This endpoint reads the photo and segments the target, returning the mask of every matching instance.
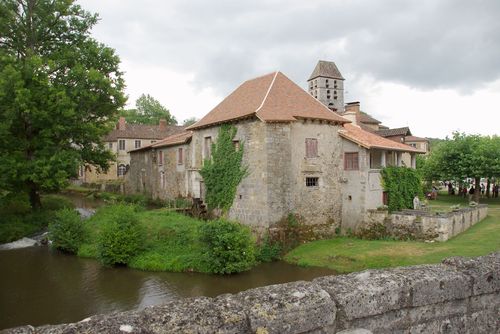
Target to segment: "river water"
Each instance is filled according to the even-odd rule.
[[[91,259],[84,259],[61,253],[44,246],[36,246],[27,248],[0,251],[0,329],[29,324],[33,325],[52,324],[78,321],[94,314],[139,309],[184,297],[201,296],[214,296],[225,293],[234,293],[256,287],[299,280],[310,280],[316,277],[333,274],[331,270],[320,268],[304,268],[280,262],[259,265],[250,271],[235,275],[223,276],[189,273],[145,272],[122,267],[108,268]],[[82,203],[88,208],[95,203]]]

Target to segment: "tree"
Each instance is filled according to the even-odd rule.
[[[127,122],[134,124],[149,124],[153,125],[158,124],[161,119],[164,119],[168,122],[166,123],[174,125],[178,123],[174,116],[170,114],[169,110],[165,107],[157,100],[153,97],[149,95],[142,94],[136,101],[136,109],[123,110],[120,114],[127,119]]]
[[[500,139],[496,136],[492,137],[467,134],[455,132],[452,139],[448,138],[437,146],[431,153],[425,164],[424,173],[427,179],[435,179],[439,178],[449,180],[457,180],[461,181],[467,178],[473,178],[475,186],[474,201],[479,202],[480,194],[480,181],[482,177],[491,177],[500,175]]]
[[[185,126],[186,127],[191,125],[197,122],[199,120],[195,117],[190,117],[192,118],[188,118],[183,121],[183,126]]]
[[[0,154],[0,188],[12,191],[25,191],[29,194],[31,206],[35,209],[41,207],[40,190],[56,190],[65,185],[69,177],[74,177],[80,165],[88,163],[105,170],[113,157],[100,140],[115,124],[117,111],[126,102],[123,93],[124,84],[119,67],[119,59],[111,48],[107,47],[90,37],[90,31],[97,21],[97,15],[87,12],[70,0],[1,0],[0,5]]]

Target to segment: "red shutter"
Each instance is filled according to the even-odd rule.
[[[306,138],[305,142],[306,148],[306,158],[314,158],[318,156],[317,141],[317,139],[313,138]]]
[[[182,164],[183,162],[183,148],[179,148],[178,151],[178,164]]]

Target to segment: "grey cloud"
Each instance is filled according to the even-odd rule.
[[[115,1],[81,0],[82,7],[101,13],[102,20],[95,30],[96,36],[117,49],[122,58],[195,73],[194,85],[214,87],[221,95],[225,95],[244,80],[279,68],[297,82],[304,84],[318,59],[334,60],[348,79],[362,75],[371,75],[377,80],[397,82],[422,89],[449,88],[471,91],[500,77],[500,0],[462,1],[442,0],[330,1],[236,1],[232,0],[216,1],[195,0],[187,1]]]

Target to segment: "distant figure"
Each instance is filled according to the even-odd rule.
[[[484,196],[485,192],[485,188],[484,184],[481,183],[480,187],[481,191],[481,195]]]
[[[475,191],[474,186],[472,186],[469,191],[469,200],[470,202],[473,198]]]
[[[450,195],[454,193],[452,183],[450,180],[448,183],[448,194]]]
[[[466,198],[467,196],[467,188],[464,184],[464,188],[463,186],[461,193],[462,192],[463,197]]]
[[[493,188],[493,197],[496,198],[498,197],[499,189],[499,185],[497,184],[495,184]]]
[[[416,194],[413,200],[413,209],[416,210],[420,210],[421,208],[421,204],[419,199],[417,195]]]

